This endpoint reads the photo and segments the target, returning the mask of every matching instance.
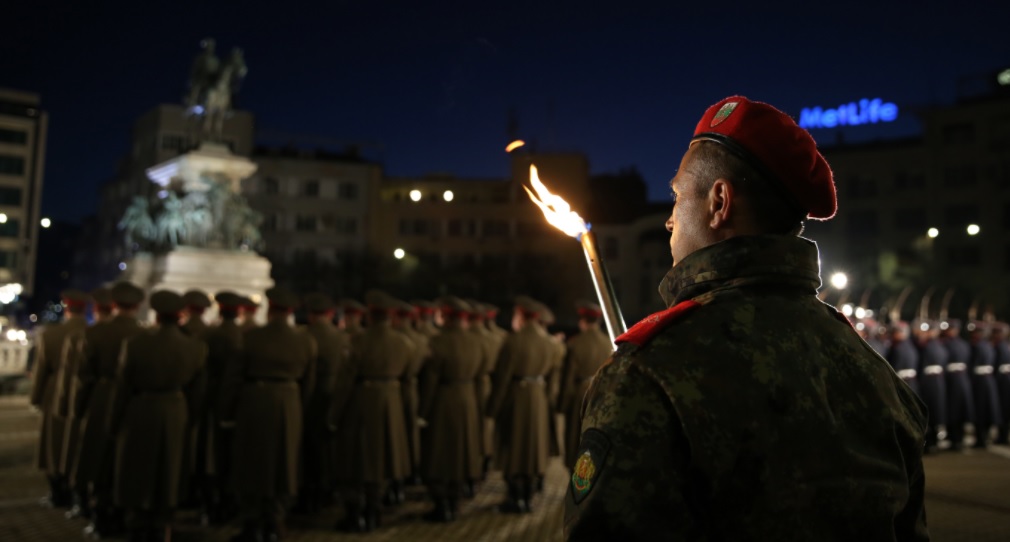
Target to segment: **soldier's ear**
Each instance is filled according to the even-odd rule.
[[[709,224],[710,228],[714,230],[725,228],[730,221],[734,208],[734,191],[732,183],[725,179],[720,178],[714,181],[709,191],[707,200],[710,219]]]

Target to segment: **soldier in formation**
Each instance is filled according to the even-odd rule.
[[[393,314],[399,306],[398,301],[380,292],[371,292],[367,298],[368,327],[353,337],[348,376],[355,382],[349,396],[337,400],[333,415],[338,431],[339,458],[337,476],[341,483],[346,511],[346,516],[338,526],[340,530],[365,532],[375,529],[381,522],[381,494],[409,474],[411,466],[401,383],[406,376],[415,356],[411,339],[392,328]]]
[[[427,425],[423,438],[422,473],[435,508],[424,517],[430,521],[449,522],[455,520],[459,513],[459,503],[467,484],[481,477],[483,460],[478,403],[477,384],[485,346],[480,335],[470,332],[472,306],[457,298],[449,296],[438,300],[444,323],[442,329],[430,340],[430,354],[423,373],[421,414]]]
[[[244,528],[234,541],[252,541],[283,538],[285,530],[284,518],[288,499],[297,495],[299,474],[298,467],[303,427],[303,410],[314,389],[317,351],[314,339],[293,327],[289,317],[300,302],[295,295],[279,287],[267,291],[267,322],[264,326],[251,328],[244,334],[242,351],[226,370],[220,397],[222,422],[235,422],[232,462],[232,489],[238,498]]]
[[[66,463],[63,458],[64,444],[68,426],[68,401],[72,391],[70,385],[72,381],[70,371],[75,362],[71,362],[67,339],[83,331],[86,327],[85,310],[90,300],[88,294],[77,290],[67,290],[61,293],[64,320],[47,326],[38,335],[35,359],[34,378],[30,396],[30,403],[42,413],[40,435],[36,455],[36,466],[46,474],[49,484],[49,494],[43,498],[43,503],[55,507],[64,507],[70,505],[73,499],[70,478],[64,468]]]
[[[336,305],[328,295],[318,292],[306,296],[307,322],[306,330],[314,340],[318,351],[316,362],[316,386],[304,414],[304,436],[302,474],[302,484],[299,495],[300,501],[299,511],[310,514],[318,512],[320,508],[329,502],[328,495],[332,494],[334,478],[334,443],[329,421],[330,408],[336,397],[345,397],[350,387],[347,375],[350,352],[350,336],[333,323],[336,309]]]
[[[179,327],[186,303],[179,294],[161,290],[150,297],[150,307],[157,316],[156,328],[134,336],[123,345],[110,417],[109,433],[115,440],[115,502],[128,511],[129,541],[170,540],[168,525],[179,500],[180,481],[184,479],[183,470],[191,465],[187,462],[189,437],[198,419],[188,414],[199,410],[198,404],[204,397],[206,348],[204,343],[187,335]]]
[[[913,323],[913,328],[915,332],[921,369],[918,376],[918,387],[920,391],[920,395],[927,407],[928,415],[928,422],[926,436],[926,453],[931,452],[937,449],[941,428],[946,425],[946,403],[947,393],[944,373],[948,363],[949,353],[939,340],[939,325],[935,322],[921,320]]]
[[[71,517],[91,517],[86,535],[102,539],[127,532],[130,540],[167,540],[174,509],[195,507],[203,523],[224,523],[239,515],[243,527],[234,540],[280,540],[284,536],[286,510],[311,516],[330,504],[338,492],[347,511],[338,528],[361,533],[381,525],[382,509],[402,503],[405,481],[423,482],[433,505],[424,520],[442,522],[457,520],[461,505],[491,468],[504,470],[509,487],[504,512],[528,512],[550,458],[561,446],[551,443],[555,411],[575,408],[600,357],[587,351],[609,349],[598,328],[598,307],[580,306],[583,331],[571,341],[572,353],[561,369],[566,347],[545,330],[552,311],[526,296],[516,299],[511,335],[496,324],[497,307],[453,297],[407,303],[381,292],[370,292],[364,305],[348,299],[338,303],[318,292],[301,299],[278,287],[267,292],[266,325],[256,324],[257,303],[235,292],[157,292],[148,302],[157,320],[148,328],[137,319],[145,298],[143,290],[124,282],[92,293],[65,291],[66,321],[41,332],[33,400],[46,412],[40,448],[58,505],[68,504],[68,488],[79,494]],[[87,302],[94,297],[97,322],[88,328],[84,322]],[[302,305],[307,325],[294,327],[292,312]],[[206,314],[216,301],[218,321],[209,323]]]
[[[505,339],[498,357],[492,378],[492,391],[486,413],[495,420],[497,440],[495,462],[502,471],[508,487],[508,498],[501,508],[505,513],[530,513],[537,480],[545,473],[550,449],[550,408],[547,379],[553,370],[558,349],[544,328],[543,318],[548,312],[547,307],[532,299],[524,296],[517,299],[513,316],[513,328],[517,331]]]
[[[85,530],[86,534],[97,537],[104,537],[124,532],[125,524],[122,509],[117,505],[114,496],[114,480],[117,457],[110,422],[115,401],[116,382],[124,343],[145,331],[138,319],[138,309],[145,299],[144,291],[126,281],[113,285],[110,293],[116,314],[106,324],[89,328],[85,334],[76,382],[75,415],[81,418],[84,428],[78,452],[76,483],[89,491],[93,512],[92,522]]]

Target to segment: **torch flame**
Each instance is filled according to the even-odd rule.
[[[535,165],[530,165],[530,180],[536,195],[527,187],[523,186],[530,198],[543,212],[548,222],[568,235],[577,238],[588,231],[586,223],[576,212],[572,211],[569,204],[560,196],[552,194],[540,180]]]

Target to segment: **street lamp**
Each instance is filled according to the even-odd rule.
[[[830,280],[831,285],[836,289],[840,290],[844,289],[847,285],[848,280],[846,274],[842,272],[837,272],[831,275]]]
[[[4,224],[7,223],[8,219],[8,216],[4,213],[0,213],[0,224]]]
[[[933,227],[928,229],[927,234],[929,238],[935,238],[939,235],[939,231],[937,228]]]
[[[422,194],[420,190],[415,189],[410,191],[409,195],[410,199],[414,202],[419,202],[422,198]]]
[[[401,248],[396,248],[393,252],[394,257],[399,260],[404,258],[406,254],[404,250]]]
[[[967,230],[968,235],[972,236],[977,235],[980,231],[980,227],[976,224],[972,224],[968,225],[966,230]]]
[[[443,197],[444,201],[449,202],[453,201],[454,197],[454,193],[450,190],[446,190],[443,194]]]

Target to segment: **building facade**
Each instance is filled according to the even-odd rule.
[[[9,293],[33,294],[40,219],[40,206],[43,181],[48,115],[40,107],[40,98],[36,94],[0,88],[0,293],[0,300],[9,299]]]
[[[1001,318],[1010,317],[1010,292],[1006,287],[1010,270],[1010,86],[950,105],[929,107],[921,112],[923,131],[920,137],[856,145],[841,145],[821,149],[834,170],[838,191],[839,215],[833,221],[808,224],[808,235],[819,241],[825,275],[838,270],[849,274],[849,291],[844,298],[856,304],[864,300],[875,310],[892,309],[902,290],[911,289],[900,311],[906,319],[916,315],[924,298],[931,317],[940,313],[943,297],[949,297],[948,313],[963,319],[972,311],[979,319],[988,311]]]
[[[302,292],[324,290],[340,297],[356,295],[363,289],[366,270],[367,241],[372,224],[369,210],[374,188],[380,183],[381,169],[379,165],[363,159],[354,153],[298,150],[293,148],[259,148],[251,156],[258,166],[257,172],[250,178],[243,181],[242,190],[251,207],[262,214],[263,221],[260,227],[265,247],[264,254],[272,263],[274,280]]]

